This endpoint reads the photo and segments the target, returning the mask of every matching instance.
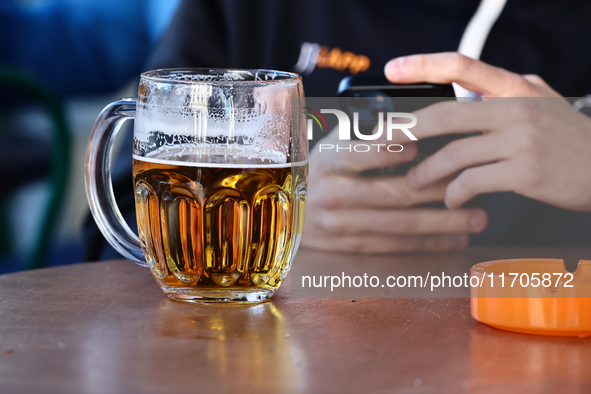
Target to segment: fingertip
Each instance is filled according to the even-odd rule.
[[[446,195],[444,199],[444,203],[447,208],[451,210],[457,209],[460,208],[461,205],[448,196],[448,193],[446,193]]]
[[[471,233],[479,233],[483,231],[487,227],[488,223],[488,216],[484,210],[480,209],[475,209],[470,213],[469,220],[469,228]]]
[[[457,178],[448,184],[445,192],[444,203],[447,208],[452,210],[455,209],[459,209],[465,201],[461,201],[457,196],[456,190]]]
[[[456,208],[452,205],[447,197],[445,197],[444,200],[444,204],[446,208],[452,210]]]
[[[533,74],[524,74],[523,77],[531,83],[545,86],[549,86],[539,75]]]
[[[404,64],[404,57],[400,57],[391,60],[387,62],[384,69],[384,73],[387,79],[391,82],[396,82],[400,80],[402,75],[402,71]]]

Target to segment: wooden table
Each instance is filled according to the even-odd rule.
[[[280,392],[327,393],[340,392],[363,393],[520,393],[591,393],[591,338],[567,338],[535,336],[499,331],[471,319],[468,299],[329,299],[298,299],[290,297],[289,278],[270,302],[254,306],[216,306],[178,303],[167,299],[157,286],[148,270],[121,259],[24,272],[0,276],[0,393],[157,393]],[[567,258],[571,268],[579,258],[590,258],[591,250],[529,249],[479,249],[455,254],[463,264],[501,257],[540,256]],[[346,256],[301,250],[294,264],[312,265],[343,260],[345,264],[370,264],[390,259],[394,265],[399,256],[373,256],[347,260]],[[404,255],[405,264],[416,257],[424,260],[425,255]]]

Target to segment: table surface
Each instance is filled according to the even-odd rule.
[[[0,393],[91,393],[270,392],[432,393],[591,392],[591,338],[547,337],[506,332],[491,328],[472,319],[468,299],[335,299],[292,299],[289,277],[270,302],[253,306],[221,306],[179,303],[165,298],[147,269],[123,260],[80,264],[4,275],[0,276]],[[590,258],[591,250],[531,249],[496,249],[471,249],[455,255],[464,264],[505,257],[564,257],[571,269],[578,259]],[[312,266],[326,262],[343,262],[343,270],[349,264],[382,264],[385,259],[399,265],[400,256],[352,256],[301,250],[293,263]],[[404,265],[416,258],[425,259],[424,255],[404,255]]]

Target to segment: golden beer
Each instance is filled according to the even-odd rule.
[[[301,75],[275,70],[208,69],[163,69],[148,71],[141,75],[137,98],[123,98],[108,105],[101,111],[90,136],[86,159],[85,184],[91,213],[108,243],[124,257],[142,266],[149,267],[159,286],[172,299],[191,302],[257,303],[270,299],[289,271],[301,238],[307,185],[309,149],[303,111],[305,106]],[[110,164],[116,136],[124,122],[134,118],[133,145],[133,167],[138,236],[133,233],[118,209],[112,185]]]
[[[133,164],[136,208],[139,237],[151,271],[163,290],[173,298],[184,300],[206,300],[210,297],[235,299],[235,293],[246,294],[250,292],[267,300],[284,280],[298,245],[303,225],[308,166],[306,162],[274,164],[253,161],[253,164],[233,164],[231,157],[208,156],[207,163],[197,163],[197,159],[185,154],[182,160],[174,159],[169,152],[158,156],[142,157],[134,156]],[[240,158],[236,163],[243,163],[245,158]],[[199,289],[205,290],[200,298]]]

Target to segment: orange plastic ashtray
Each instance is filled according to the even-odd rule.
[[[471,316],[478,321],[499,329],[525,333],[566,336],[591,336],[591,261],[581,260],[574,274],[567,271],[563,259],[514,259],[490,261],[477,264],[471,268]]]

